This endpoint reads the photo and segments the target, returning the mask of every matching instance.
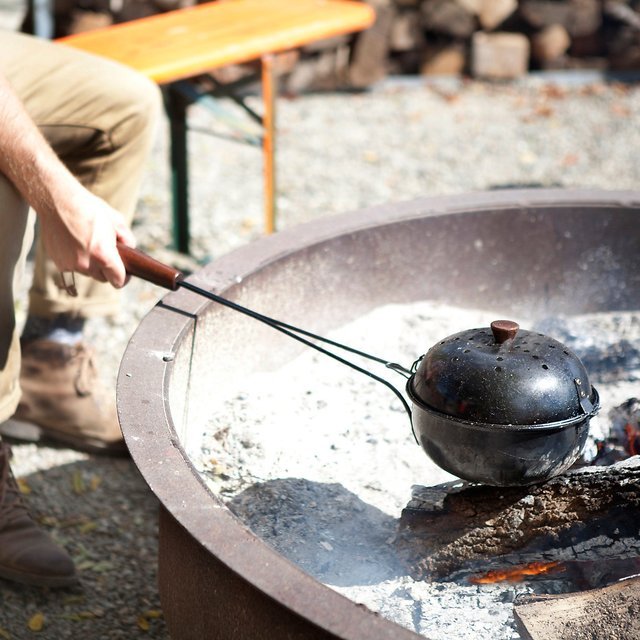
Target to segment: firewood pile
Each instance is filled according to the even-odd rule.
[[[596,68],[610,70],[640,69],[640,2],[636,0],[369,0],[378,10],[378,22],[370,32],[361,35],[355,43],[352,75],[357,83],[373,82],[385,73],[454,74],[469,74],[475,77],[494,79],[514,78],[536,69]]]
[[[614,71],[640,70],[640,0],[367,0],[377,11],[377,21],[371,29],[357,35],[340,37],[315,44],[282,59],[283,81],[290,92],[313,89],[364,88],[390,75],[465,75],[485,79],[514,79],[532,70],[595,69]],[[54,0],[56,37],[195,4],[196,0]],[[242,69],[227,70],[225,79],[242,74]],[[31,31],[32,16],[26,15],[24,29]]]

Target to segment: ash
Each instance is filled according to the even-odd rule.
[[[459,576],[429,583],[412,579],[396,555],[393,542],[401,511],[410,500],[413,485],[433,486],[457,480],[431,462],[413,439],[409,418],[398,399],[385,386],[311,349],[276,372],[252,374],[243,386],[218,405],[205,428],[200,450],[189,452],[193,462],[212,491],[261,538],[322,583],[391,620],[426,637],[448,637],[452,640],[519,639],[513,617],[513,602],[517,596],[541,591],[538,583],[476,585]],[[640,343],[640,316],[632,313],[612,313],[573,317],[540,319],[535,323],[517,320],[523,329],[538,330],[565,343],[585,362],[593,384],[598,386],[603,408],[593,424],[584,462],[590,462],[609,435],[609,414],[630,397],[638,394],[639,353],[630,346]],[[490,322],[506,315],[498,310],[469,310],[426,302],[380,307],[327,337],[408,367],[440,339],[464,329],[489,326]],[[406,380],[397,373],[353,359],[402,390]],[[545,583],[544,592],[562,592],[563,584]]]

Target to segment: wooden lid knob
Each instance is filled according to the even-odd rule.
[[[507,320],[496,320],[491,323],[491,329],[497,344],[501,344],[507,341],[515,338],[520,326],[515,322]]]

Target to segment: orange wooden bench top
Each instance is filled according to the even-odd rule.
[[[224,65],[246,62],[257,59],[263,55],[296,48],[314,41],[367,28],[373,24],[375,13],[369,6],[356,0],[223,0],[165,13],[59,39],[59,42],[118,61],[134,68],[160,84],[194,76]]]

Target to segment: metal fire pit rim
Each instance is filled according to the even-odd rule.
[[[209,303],[183,289],[169,294],[143,319],[133,336],[122,359],[117,385],[118,414],[132,458],[147,483],[166,510],[203,546],[225,565],[290,610],[342,638],[351,640],[371,638],[416,638],[420,636],[358,605],[317,581],[268,546],[244,526],[205,486],[180,445],[168,404],[168,392],[176,349],[190,332],[199,311]],[[315,221],[273,235],[241,248],[215,261],[192,277],[200,279],[206,275],[208,286],[222,294],[240,281],[291,254],[345,234],[363,231],[371,227],[408,221],[416,218],[514,208],[611,207],[640,208],[640,192],[591,190],[535,189],[497,191],[418,199],[398,204],[384,205]],[[212,538],[214,520],[221,527]],[[183,498],[186,492],[189,505]]]
[[[600,208],[604,205],[622,208],[638,208],[640,204],[640,191],[625,190],[545,188],[505,189],[471,192],[456,194],[416,198],[395,203],[376,205],[350,212],[328,216],[283,230],[240,247],[214,260],[193,276],[201,281],[201,275],[206,273],[206,281],[211,290],[221,293],[225,289],[292,252],[328,241],[338,236],[361,231],[366,229],[420,218],[461,213],[472,215],[486,211],[517,208],[523,209],[551,207],[555,209],[577,207]],[[179,291],[167,295],[165,299],[173,302],[174,297],[186,292]]]

